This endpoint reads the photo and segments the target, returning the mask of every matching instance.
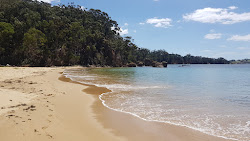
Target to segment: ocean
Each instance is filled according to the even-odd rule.
[[[250,141],[250,65],[246,64],[232,65],[212,65],[189,65],[185,66],[179,65],[168,65],[168,68],[137,67],[135,68],[95,68],[73,69],[66,70],[63,74],[67,77],[84,84],[88,84],[109,88],[112,92],[102,94],[99,97],[105,107],[118,111],[128,113],[144,120],[153,121],[172,124],[180,126],[184,126],[211,135],[231,139],[246,141]]]

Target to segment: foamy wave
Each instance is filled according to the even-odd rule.
[[[186,125],[182,123],[177,123],[169,121],[160,120],[156,120],[152,118],[150,119],[144,118],[135,113],[125,111],[122,109],[116,109],[109,106],[104,102],[106,101],[101,98],[105,95],[111,94],[113,92],[106,92],[108,93],[104,93],[100,95],[99,94],[99,98],[104,106],[110,109],[115,111],[120,112],[134,116],[143,120],[146,121],[154,122],[165,123],[178,126],[186,127],[203,133],[217,137],[223,138],[226,139],[234,140],[238,140],[239,139],[227,137],[218,135],[212,130],[210,130],[210,132],[203,128],[199,128],[191,126]]]
[[[145,89],[154,89],[165,88],[169,88],[166,86],[134,86],[130,85],[118,84],[96,84],[96,86],[101,87],[106,87],[106,88],[114,90],[114,89],[125,90],[130,90]]]
[[[77,79],[90,80],[95,80],[96,76],[79,76],[71,75],[67,74],[69,75],[64,75],[68,78]]]

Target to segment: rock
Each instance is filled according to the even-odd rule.
[[[154,61],[152,63],[152,67],[163,67],[162,63]]]
[[[132,62],[127,65],[129,67],[136,67],[136,64]]]
[[[162,62],[163,67],[167,67],[168,63],[165,61]]]
[[[139,62],[138,61],[137,66],[140,67],[144,66],[144,63],[143,62]]]

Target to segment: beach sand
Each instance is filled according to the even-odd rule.
[[[140,140],[145,141],[159,140],[166,141],[223,141],[224,139],[204,134],[200,132],[184,127],[154,122],[145,121],[128,114],[114,111],[104,107],[98,97],[99,94],[110,90],[103,88],[99,88],[95,86],[85,85],[75,82],[62,76],[63,70],[73,68],[71,67],[34,68],[4,67],[0,69],[0,137],[1,141],[44,141],[48,140],[63,141],[124,141],[122,140],[136,141]]]

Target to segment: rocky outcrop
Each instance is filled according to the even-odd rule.
[[[144,66],[144,63],[143,62],[139,62],[138,61],[137,66],[140,67]]]
[[[152,67],[163,67],[162,63],[154,61],[152,63]]]
[[[165,61],[162,62],[163,67],[167,67],[168,63]]]
[[[129,67],[136,67],[136,64],[132,62],[127,65]]]

